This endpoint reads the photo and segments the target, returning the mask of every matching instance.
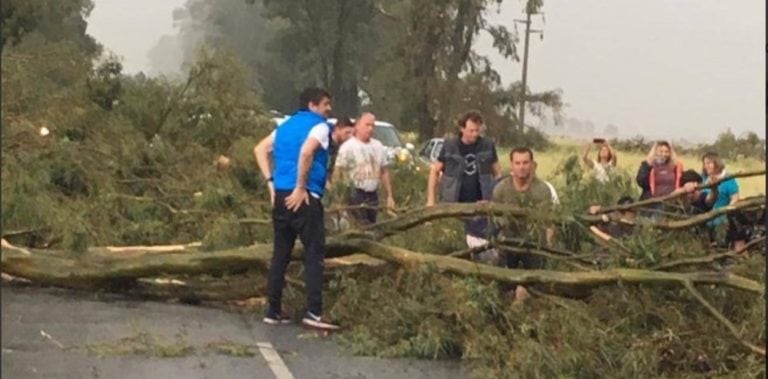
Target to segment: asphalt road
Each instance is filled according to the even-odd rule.
[[[212,308],[133,300],[114,295],[95,295],[58,289],[19,287],[4,284],[0,289],[2,318],[2,377],[7,378],[296,378],[465,378],[470,374],[456,362],[445,362],[357,357],[343,351],[332,339],[322,337],[297,325],[269,326],[260,322],[258,315],[234,313]],[[214,353],[209,344],[224,342],[236,351],[251,351],[245,355]],[[173,357],[158,357],[180,347],[190,347],[192,352]],[[153,347],[162,353],[140,354],[133,346]],[[116,349],[130,350],[130,354],[115,354]]]

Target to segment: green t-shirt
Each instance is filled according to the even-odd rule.
[[[553,204],[552,194],[548,186],[542,181],[534,177],[528,188],[524,191],[520,191],[515,188],[511,177],[508,177],[498,182],[494,188],[492,199],[493,202],[512,205],[522,208],[530,208],[542,211],[542,216],[551,211]],[[545,230],[549,223],[545,223],[535,218],[522,218],[509,216],[494,218],[494,222],[501,231],[501,236],[512,238],[522,238],[537,241],[543,245],[545,242]]]

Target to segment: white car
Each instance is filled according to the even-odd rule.
[[[396,161],[400,163],[410,163],[413,159],[413,155],[414,145],[410,143],[403,144],[395,126],[393,124],[383,121],[375,121],[374,138],[380,141],[385,147],[387,151],[387,159],[391,162]],[[276,127],[286,120],[289,116],[283,115],[273,111],[273,116],[271,120],[275,123]],[[335,126],[337,118],[330,118],[326,121],[332,126]],[[351,122],[356,122],[352,118]]]
[[[425,143],[418,153],[418,157],[423,163],[430,164],[436,160],[442,148],[444,142],[444,138],[432,138]]]

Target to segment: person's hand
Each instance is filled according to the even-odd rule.
[[[671,162],[676,163],[678,163],[678,156],[672,144],[670,144],[670,158]]]
[[[490,201],[488,200],[480,200],[476,201],[476,204],[484,206],[485,205],[490,204]]]
[[[684,184],[683,187],[686,193],[691,193],[695,191],[698,188],[699,184],[695,182],[688,182]]]
[[[602,207],[599,205],[593,205],[588,208],[588,213],[593,215],[598,213],[601,209]]]
[[[707,184],[713,187],[717,186],[722,180],[725,177],[723,176],[717,175],[715,176],[709,176],[708,179]]]
[[[309,204],[309,195],[308,191],[304,188],[296,187],[292,192],[285,200],[285,204],[288,209],[294,212],[298,211],[302,204]]]
[[[388,196],[387,199],[387,208],[390,210],[394,210],[395,208],[395,201],[393,197],[392,196]]]

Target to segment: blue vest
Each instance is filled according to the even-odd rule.
[[[310,131],[316,124],[327,122],[324,117],[313,112],[305,110],[300,110],[276,128],[274,141],[273,156],[275,164],[273,177],[275,191],[292,191],[296,185],[299,158],[301,147],[307,139]],[[310,192],[322,197],[326,180],[328,156],[328,150],[322,149],[315,151],[307,180],[307,188]]]

